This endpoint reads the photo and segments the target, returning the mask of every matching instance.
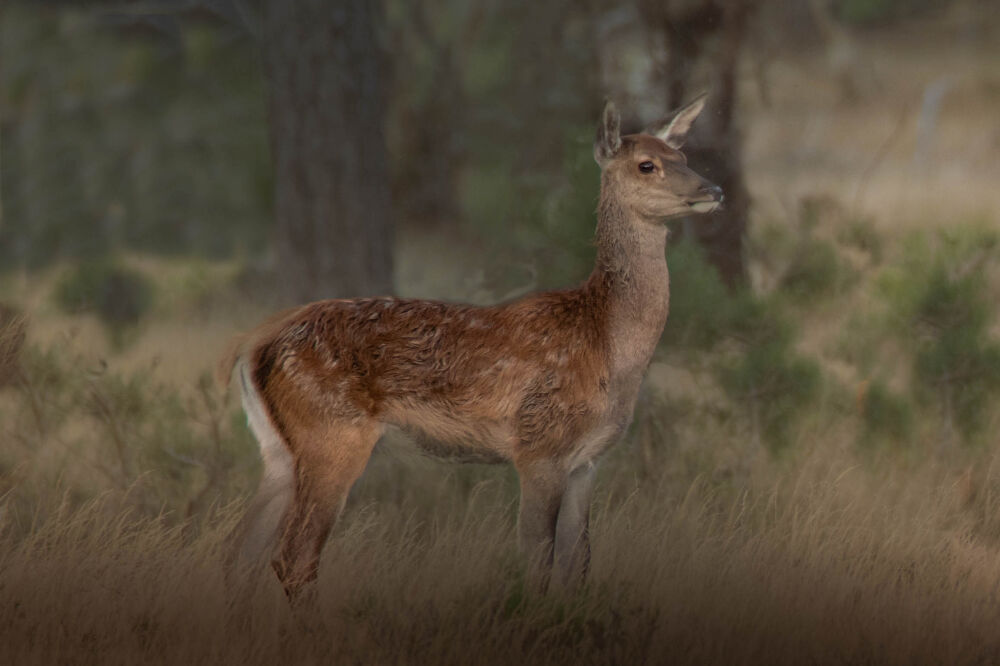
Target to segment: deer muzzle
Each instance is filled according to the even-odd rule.
[[[723,190],[717,185],[707,183],[698,189],[698,193],[699,197],[688,201],[688,204],[695,213],[709,213],[719,208],[724,198]]]

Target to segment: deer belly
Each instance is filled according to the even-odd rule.
[[[420,452],[439,459],[458,462],[500,463],[510,460],[511,441],[512,437],[498,421],[484,416],[479,417],[431,407],[426,405],[404,410],[395,410],[388,422],[402,431],[412,440]]]
[[[459,443],[442,441],[429,438],[421,434],[412,436],[417,448],[421,453],[439,460],[461,463],[496,464],[508,462],[508,458],[494,450],[486,447],[464,445]]]

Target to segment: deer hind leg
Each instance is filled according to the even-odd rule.
[[[565,484],[565,475],[552,464],[536,463],[529,465],[518,465],[520,484],[520,503],[518,521],[518,533],[520,550],[527,563],[529,579],[532,585],[543,590],[547,587],[550,573],[552,567],[557,520]]]
[[[262,566],[269,560],[277,542],[278,530],[294,495],[294,463],[288,444],[273,423],[266,405],[251,378],[247,363],[242,359],[238,364],[243,404],[251,428],[260,446],[263,468],[263,472],[256,496],[233,534],[233,548],[229,556],[228,569],[231,573],[237,564],[244,567]]]
[[[559,508],[555,537],[554,556],[554,583],[564,589],[572,589],[581,583],[589,570],[590,556],[589,519],[596,471],[596,465],[592,462],[587,462],[574,469],[569,475]]]
[[[272,565],[289,598],[294,600],[299,591],[316,578],[320,556],[326,540],[345,503],[350,488],[361,474],[381,433],[381,426],[372,419],[359,422],[343,421],[306,428],[298,428],[291,435],[295,450],[294,497],[285,517],[280,545]]]

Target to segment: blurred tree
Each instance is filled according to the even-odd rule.
[[[383,121],[384,108],[383,67],[377,33],[382,19],[381,4],[360,0],[346,0],[331,5],[323,0],[267,0],[264,10],[263,32],[266,67],[270,83],[270,111],[273,159],[275,168],[276,255],[287,295],[298,300],[391,293],[393,277],[391,203]]]
[[[750,17],[757,4],[755,0],[734,0],[725,3],[714,0],[640,0],[640,11],[650,30],[659,32],[668,51],[662,73],[662,83],[666,90],[667,108],[679,107],[705,84],[695,82],[697,66],[701,65],[709,72],[707,84],[711,89],[708,107],[699,120],[685,150],[694,169],[722,187],[725,193],[725,206],[707,219],[685,225],[685,234],[694,237],[704,248],[708,259],[719,271],[725,282],[732,287],[742,282],[746,277],[743,244],[747,224],[750,200],[742,170],[742,141],[736,120],[737,90],[737,71]]]
[[[599,86],[593,6],[565,0],[537,4],[528,0],[387,0],[386,7],[388,54],[392,60],[390,114],[387,126],[392,168],[393,196],[402,224],[424,229],[435,227],[490,243],[494,252],[483,269],[489,288],[504,293],[533,284],[554,285],[581,278],[591,266],[597,172],[590,152],[594,122],[603,93]]]
[[[386,3],[389,43],[393,45],[388,54],[392,61],[389,84],[391,113],[389,142],[392,150],[392,196],[405,222],[425,226],[452,226],[463,217],[459,197],[459,179],[469,153],[464,130],[468,124],[467,110],[471,102],[465,88],[466,69],[491,9],[487,2],[468,3],[463,0],[391,0]]]
[[[850,104],[857,103],[866,84],[862,77],[864,60],[850,31],[836,19],[832,0],[810,0],[808,4],[813,19],[826,52],[827,65],[831,73],[836,79],[840,88],[842,102]],[[852,3],[840,3],[847,6]],[[879,3],[868,3],[873,6]]]
[[[564,138],[567,126],[579,126],[585,133],[584,151],[590,160],[589,145],[602,102],[603,93],[598,75],[599,65],[595,47],[597,18],[593,7],[570,0],[553,0],[545,3],[525,2],[506,4],[501,16],[514,26],[511,36],[511,74],[506,90],[518,119],[515,128],[520,144],[519,166],[527,171],[551,172],[558,181],[566,165]]]
[[[166,4],[132,3],[125,5],[56,5],[42,11],[33,3],[7,3],[0,18],[0,132],[3,152],[0,167],[4,225],[0,230],[0,269],[39,268],[59,259],[92,259],[123,249],[162,254],[224,257],[237,250],[255,252],[264,247],[270,230],[273,191],[265,109],[265,88],[256,45],[242,28],[217,15],[196,10],[192,2]]]

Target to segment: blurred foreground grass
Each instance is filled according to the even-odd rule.
[[[226,588],[222,571],[223,536],[234,521],[234,506],[214,510],[198,530],[190,530],[162,518],[135,516],[121,497],[107,496],[78,508],[56,511],[21,539],[6,532],[0,542],[0,660],[20,664],[47,663],[572,663],[990,663],[1000,657],[997,538],[997,494],[965,495],[965,479],[952,476],[948,465],[927,461],[906,469],[869,469],[841,450],[817,446],[781,469],[763,465],[739,491],[725,490],[708,472],[684,483],[650,475],[625,495],[608,492],[636,469],[622,460],[607,471],[595,510],[593,570],[587,586],[574,594],[543,597],[524,591],[514,546],[510,486],[497,471],[465,491],[427,471],[405,474],[411,492],[430,491],[438,502],[433,512],[379,499],[381,490],[369,483],[358,493],[325,554],[315,607],[308,612],[292,613],[269,575]],[[993,487],[997,481],[989,463],[974,482]]]

